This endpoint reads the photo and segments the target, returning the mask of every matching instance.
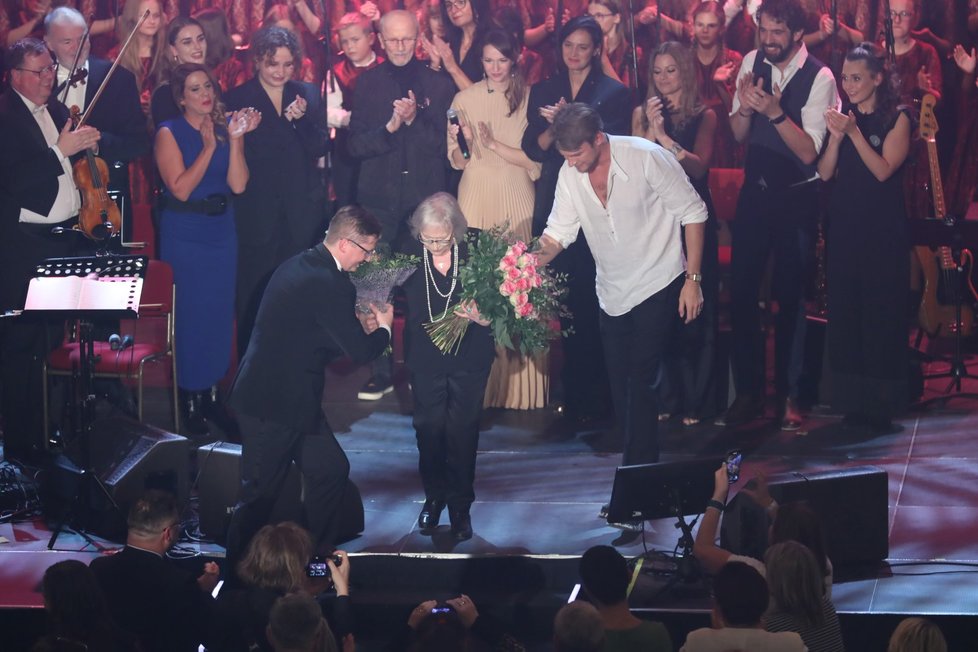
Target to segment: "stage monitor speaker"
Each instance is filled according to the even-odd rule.
[[[87,443],[92,469],[120,510],[113,510],[106,497],[90,483],[91,495],[81,497],[80,513],[76,514],[83,529],[113,540],[124,540],[126,531],[125,519],[131,505],[146,489],[158,489],[174,494],[182,510],[189,498],[189,443],[185,438],[124,417],[112,417],[96,421],[85,443],[76,438],[46,467],[41,484],[42,502],[46,517],[58,521],[70,507],[77,492],[84,462],[83,445]]]
[[[805,501],[820,517],[828,555],[836,567],[854,564],[880,562],[888,557],[888,475],[883,469],[873,466],[861,466],[836,470],[805,473],[797,472],[775,475],[768,478],[771,495],[781,504],[796,501]]]
[[[199,522],[201,533],[223,544],[232,511],[239,499],[241,483],[241,445],[223,442],[201,446],[197,451],[199,504]],[[302,523],[303,515],[301,500],[301,474],[293,463],[272,512],[270,522],[294,521]],[[364,530],[364,511],[360,493],[353,481],[348,481],[339,519],[338,542],[352,539]]]

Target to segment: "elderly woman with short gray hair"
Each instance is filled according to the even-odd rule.
[[[452,535],[458,541],[469,539],[473,534],[469,511],[474,498],[474,477],[479,434],[479,424],[487,380],[494,356],[494,346],[488,322],[482,319],[475,305],[459,306],[462,288],[459,276],[459,262],[465,259],[467,222],[455,198],[442,191],[429,197],[418,206],[409,221],[410,231],[416,243],[410,252],[422,258],[417,270],[404,285],[407,309],[404,335],[406,362],[410,372],[414,406],[413,420],[419,453],[419,469],[425,493],[425,501],[418,518],[418,526],[425,535],[437,529],[443,509],[448,506]],[[448,318],[454,313],[473,320],[455,352],[442,353],[433,343],[422,324]]]

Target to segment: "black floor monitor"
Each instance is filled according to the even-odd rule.
[[[650,520],[677,517],[677,509],[684,515],[697,514],[703,511],[713,492],[715,471],[720,467],[721,459],[712,458],[617,467],[607,521],[617,523],[638,520]]]

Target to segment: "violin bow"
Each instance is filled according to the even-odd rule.
[[[76,129],[84,125],[89,117],[92,110],[97,103],[107,84],[111,78],[118,66],[124,53],[131,43],[135,35],[141,26],[150,15],[150,11],[148,8],[138,21],[122,46],[115,60],[112,64],[104,79],[80,119]]]
[[[81,39],[65,84],[61,99],[62,104],[66,103],[68,92],[71,86],[72,79],[77,69],[80,60],[80,56],[84,48],[84,45],[89,37],[90,29],[90,24],[86,22],[86,28]]]

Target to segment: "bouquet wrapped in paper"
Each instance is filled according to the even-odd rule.
[[[538,267],[537,256],[530,252],[527,243],[512,238],[503,225],[485,230],[469,237],[468,259],[460,266],[459,277],[462,284],[461,305],[474,301],[482,318],[489,321],[496,343],[528,355],[547,350],[551,340],[568,332],[559,330],[559,317],[570,315],[561,301],[566,292],[566,275],[552,273],[544,266]],[[443,353],[456,352],[471,320],[459,315],[450,314],[441,319],[426,323],[424,327],[435,344]]]
[[[369,307],[370,303],[380,306],[391,301],[394,288],[404,283],[416,270],[420,261],[419,257],[396,253],[382,252],[372,260],[361,263],[355,271],[351,273],[350,278],[356,289],[357,295],[356,304],[359,311],[369,313]]]

